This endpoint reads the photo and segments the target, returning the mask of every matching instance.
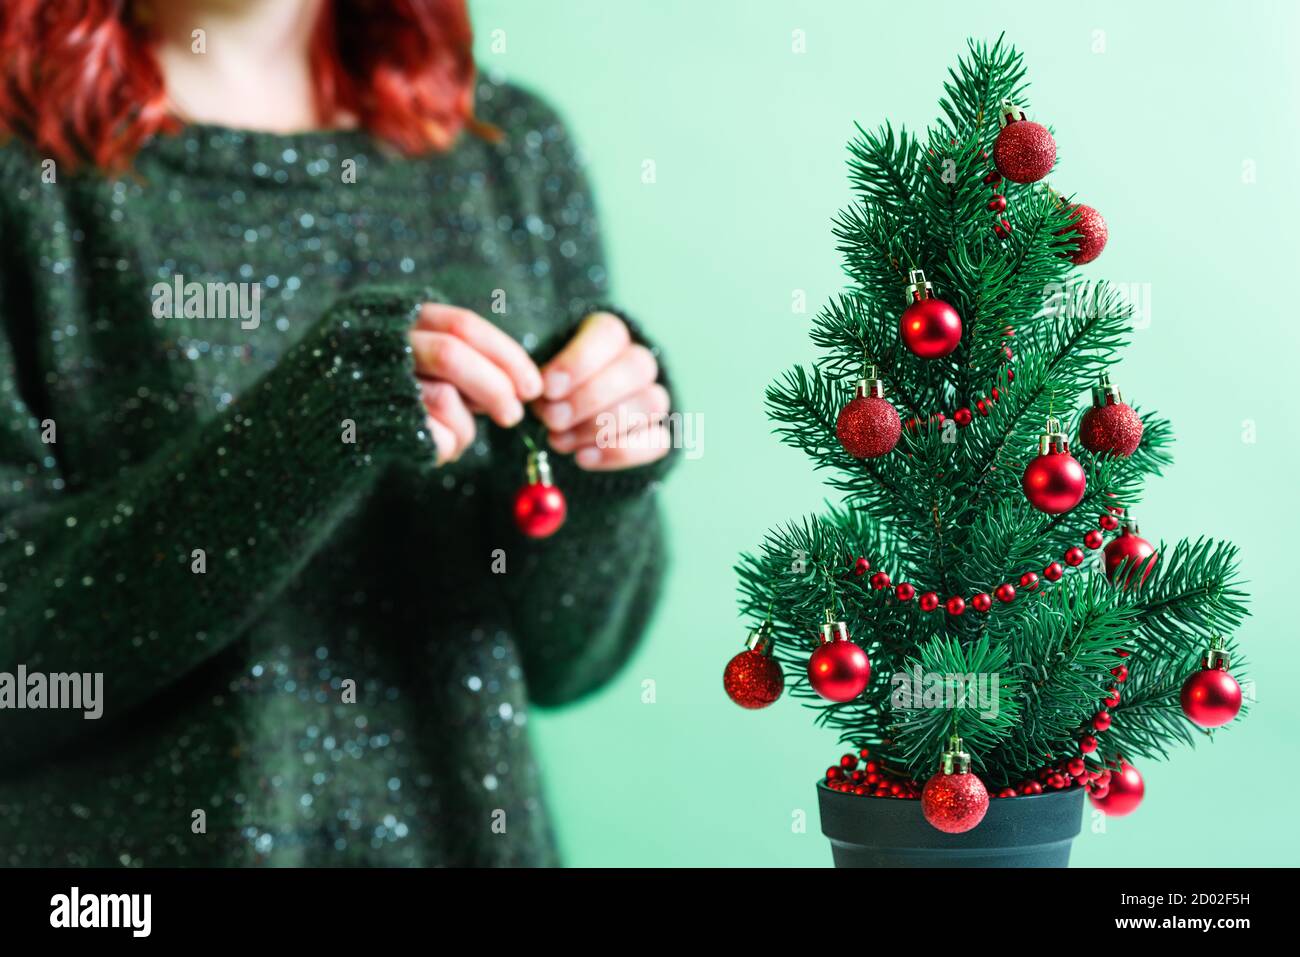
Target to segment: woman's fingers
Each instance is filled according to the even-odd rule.
[[[662,385],[655,383],[626,399],[598,412],[593,416],[566,431],[551,432],[548,437],[551,447],[562,453],[569,453],[583,447],[597,445],[611,447],[622,443],[625,438],[650,426],[660,424],[660,417],[669,411],[670,403],[668,392]],[[604,420],[607,414],[611,417],[609,421]]]
[[[579,449],[574,458],[579,467],[589,471],[609,471],[629,468],[650,463],[664,457],[670,448],[670,437],[667,429],[662,425],[640,432],[634,439],[621,446],[605,448],[590,446]]]
[[[454,459],[457,440],[454,434],[449,427],[430,416],[426,414],[425,423],[432,437],[436,450],[436,464],[440,466]]]
[[[512,382],[518,397],[527,403],[542,394],[542,376],[533,360],[520,344],[492,323],[469,310],[440,303],[424,303],[419,313],[416,328],[455,336],[505,372]]]
[[[566,431],[591,418],[598,412],[640,392],[655,381],[658,375],[657,361],[648,349],[638,344],[628,345],[607,364],[561,400],[554,401],[539,401],[533,408],[551,432]]]
[[[608,312],[597,312],[586,317],[571,340],[542,370],[545,399],[552,401],[563,399],[616,358],[630,343],[630,333],[622,320]]]
[[[448,333],[427,331],[417,328],[410,333],[410,340],[415,357],[417,373],[423,378],[441,380],[451,383],[467,399],[483,410],[502,427],[513,427],[522,419],[524,411],[513,383],[504,371],[458,337]]]
[[[458,459],[474,440],[476,431],[473,415],[466,406],[458,390],[450,382],[440,381],[420,380],[421,396],[428,416],[451,433],[452,444],[446,449],[439,445],[439,464]]]

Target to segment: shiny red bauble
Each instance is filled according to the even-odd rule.
[[[1076,247],[1073,252],[1066,254],[1073,264],[1080,265],[1094,261],[1102,252],[1108,238],[1108,230],[1105,220],[1094,208],[1081,204],[1077,204],[1072,207],[1071,225],[1056,234],[1076,241]]]
[[[941,358],[953,352],[960,342],[962,334],[962,321],[956,309],[948,303],[936,298],[922,298],[913,302],[904,310],[899,323],[900,336],[908,349],[920,358],[931,359]]]
[[[988,810],[989,796],[985,786],[978,776],[970,772],[945,773],[940,770],[926,782],[921,795],[922,808],[925,819],[937,829],[946,833],[963,833],[972,829],[980,823]]]
[[[993,159],[999,173],[1013,182],[1024,184],[1041,180],[1052,170],[1056,156],[1056,145],[1049,131],[1043,125],[1024,119],[1016,119],[1001,128],[994,145]]]
[[[1110,769],[1110,777],[1103,796],[1098,797],[1096,792],[1089,792],[1089,799],[1093,806],[1102,811],[1108,816],[1123,816],[1129,814],[1139,806],[1144,794],[1144,782],[1136,768],[1126,762],[1121,762],[1119,769]]]
[[[753,649],[745,649],[733,657],[725,667],[723,678],[725,691],[732,701],[744,708],[754,710],[769,706],[779,698],[784,686],[784,674],[780,663],[769,654]]]
[[[871,667],[865,651],[847,638],[847,633],[840,631],[842,636],[823,641],[810,656],[807,668],[810,683],[814,691],[823,698],[835,702],[845,702],[853,700],[864,691],[870,679]]]
[[[563,525],[568,511],[564,494],[555,486],[541,481],[529,483],[518,490],[514,502],[514,516],[517,527],[526,536],[537,539],[549,537]]]
[[[1206,667],[1190,676],[1183,685],[1180,697],[1183,712],[1191,721],[1204,728],[1218,727],[1232,721],[1240,711],[1243,699],[1242,691],[1237,681],[1222,667]]]
[[[1034,508],[1049,514],[1059,514],[1069,511],[1081,501],[1086,491],[1086,477],[1082,466],[1066,449],[1057,447],[1039,455],[1030,462],[1023,476],[1022,485],[1025,496]]]
[[[1123,531],[1104,548],[1103,555],[1107,578],[1114,584],[1124,568],[1122,584],[1126,587],[1136,582],[1140,583],[1145,581],[1155,566],[1158,557],[1152,544],[1138,535],[1126,525]]]

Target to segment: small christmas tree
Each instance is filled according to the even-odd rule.
[[[1246,614],[1233,545],[1201,538],[1152,548],[1132,520],[1144,480],[1169,464],[1169,423],[1125,403],[1109,376],[1131,329],[1131,309],[1115,289],[1078,275],[1103,250],[1107,227],[1096,211],[1047,187],[1057,154],[1050,130],[1028,118],[1022,57],[1001,41],[973,44],[945,86],[941,116],[922,138],[900,129],[859,130],[848,161],[856,200],[835,222],[851,285],[816,317],[811,337],[823,353],[810,369],[796,368],[767,390],[768,407],[782,440],[806,453],[846,498],[842,507],[769,532],[760,549],[739,561],[743,611],[758,627],[724,674],[728,694],[747,708],[771,704],[792,674],[791,695],[816,703],[817,719],[872,762],[860,768],[853,753],[827,772],[827,786],[866,796],[921,797],[928,821],[958,833],[979,823],[991,794],[1000,798],[1085,785],[1095,805],[1115,815],[1134,809],[1143,789],[1133,761],[1163,758],[1174,743],[1191,743],[1238,716],[1242,694],[1225,663],[1239,665],[1230,634]]]

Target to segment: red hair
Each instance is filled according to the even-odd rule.
[[[171,111],[162,73],[152,51],[154,38],[146,24],[131,16],[128,0],[1,0],[0,5],[0,132],[12,132],[69,167],[87,161],[105,170],[122,170],[149,137],[178,130],[182,124]],[[465,0],[325,0],[310,46],[317,115],[326,121],[345,111],[357,117],[362,126],[409,155],[448,148],[464,127],[490,136],[493,131],[472,116],[472,34]]]

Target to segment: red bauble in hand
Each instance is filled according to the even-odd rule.
[[[1031,183],[1043,179],[1052,169],[1056,156],[1056,145],[1049,131],[1042,125],[1025,119],[1025,114],[1020,109],[1009,104],[1004,104],[1001,113],[1002,128],[994,142],[993,160],[1001,175],[1016,183]]]
[[[1228,672],[1229,660],[1220,640],[1216,640],[1202,661],[1202,669],[1188,677],[1182,688],[1180,699],[1184,714],[1197,725],[1207,728],[1222,726],[1233,720],[1240,713],[1243,697],[1239,684]]]
[[[567,512],[566,501],[561,491],[552,484],[551,472],[545,451],[536,451],[529,454],[527,469],[528,483],[517,492],[514,501],[514,515],[517,527],[526,536],[539,539],[551,536],[563,525]]]
[[[970,755],[961,750],[962,744],[960,737],[952,737],[949,747],[942,755],[940,770],[927,781],[921,795],[923,815],[930,824],[940,831],[955,834],[971,830],[981,822],[989,807],[989,795],[981,779],[970,771]]]
[[[1103,551],[1106,576],[1114,584],[1123,569],[1122,586],[1127,587],[1134,583],[1145,582],[1156,564],[1158,557],[1152,544],[1137,534],[1139,527],[1131,515],[1125,521],[1120,535],[1110,542]]]
[[[868,375],[858,383],[855,397],[840,411],[836,425],[836,433],[841,444],[849,454],[857,458],[875,458],[885,455],[895,447],[901,434],[901,420],[896,410],[883,396],[883,383],[876,377],[874,368],[868,368]]]
[[[867,687],[871,669],[866,653],[849,639],[846,623],[835,620],[828,610],[826,623],[822,626],[821,643],[810,657],[807,670],[812,689],[820,696],[833,702],[847,702],[857,697]]]
[[[1108,237],[1108,230],[1104,219],[1094,208],[1081,204],[1077,204],[1071,207],[1073,213],[1070,226],[1055,235],[1067,237],[1075,241],[1076,247],[1073,252],[1066,254],[1075,265],[1090,263],[1102,253]]]
[[[1119,767],[1110,769],[1109,783],[1102,789],[1090,791],[1089,799],[1093,806],[1104,812],[1108,816],[1123,816],[1129,814],[1139,806],[1144,794],[1144,782],[1136,768],[1126,762],[1121,762]]]
[[[1143,433],[1143,423],[1135,410],[1123,402],[1119,389],[1111,384],[1108,375],[1103,374],[1099,384],[1093,388],[1093,406],[1084,414],[1080,426],[1080,441],[1083,446],[1095,454],[1129,457],[1138,449]]]
[[[764,708],[776,701],[781,695],[784,685],[784,674],[780,664],[772,655],[771,625],[766,622],[750,634],[744,649],[730,660],[724,670],[724,689],[731,700],[742,707],[753,710]]]
[[[1076,506],[1082,499],[1086,490],[1086,477],[1081,465],[1069,452],[1068,438],[1060,431],[1060,423],[1054,418],[1048,420],[1046,431],[1040,440],[1040,454],[1030,462],[1022,478],[1022,487],[1027,499],[1037,510],[1050,514],[1064,513]]]
[[[927,359],[939,358],[950,354],[960,343],[962,332],[962,321],[956,309],[949,304],[932,296],[932,284],[926,281],[922,270],[910,270],[910,282],[906,289],[909,304],[900,318],[900,335],[907,348],[919,357]]]

